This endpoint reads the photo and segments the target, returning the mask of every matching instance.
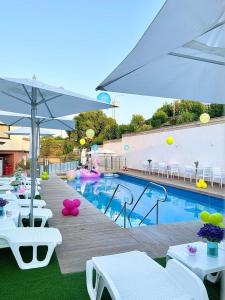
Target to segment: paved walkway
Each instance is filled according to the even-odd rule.
[[[136,249],[147,252],[152,257],[165,256],[168,247],[175,244],[189,242],[197,240],[196,233],[200,225],[196,222],[189,222],[173,224],[147,226],[138,228],[128,229],[123,229],[118,226],[110,219],[103,214],[84,198],[62,180],[55,176],[42,183],[41,197],[46,200],[48,208],[52,209],[54,216],[49,222],[49,226],[58,228],[62,234],[63,242],[56,250],[57,255],[60,267],[62,273],[80,272],[85,270],[85,264],[87,260],[94,256],[105,255],[134,250]],[[78,217],[63,217],[61,214],[62,202],[66,198],[72,199],[79,198],[81,201],[80,213]]]

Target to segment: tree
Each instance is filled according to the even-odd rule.
[[[151,119],[151,124],[153,128],[157,128],[162,126],[163,124],[167,123],[167,122],[169,119],[168,115],[163,111],[159,110],[157,110],[156,113],[154,113]]]
[[[195,121],[196,117],[197,116],[193,113],[186,111],[183,112],[179,115],[176,117],[176,124],[180,124],[187,123]]]
[[[130,133],[133,132],[133,126],[132,128],[130,124],[120,124],[122,125],[118,125],[119,137],[120,137],[124,134]]]
[[[64,161],[68,160],[67,159],[67,156],[71,153],[73,152],[74,146],[75,145],[73,141],[68,139],[66,139],[64,140],[63,149]]]
[[[143,116],[139,114],[134,114],[133,113],[132,118],[129,125],[130,125],[130,128],[131,132],[138,132],[148,130],[150,129],[150,126],[148,124],[147,125]]]
[[[210,104],[207,109],[207,111],[211,118],[220,117],[225,115],[225,105],[221,104]]]
[[[93,144],[102,144],[104,139],[113,139],[119,137],[119,133],[118,126],[115,120],[112,118],[107,117],[106,114],[101,111],[94,111],[90,112],[82,113],[75,117],[76,125],[76,130],[78,142],[81,138],[86,138],[86,147],[90,147]],[[86,136],[86,130],[88,129],[92,129],[95,131],[95,135],[93,139],[87,139]]]

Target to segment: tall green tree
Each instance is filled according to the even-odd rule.
[[[86,146],[88,147],[93,144],[102,144],[105,138],[106,139],[113,139],[119,137],[119,133],[118,126],[115,120],[106,116],[106,114],[101,111],[93,111],[89,112],[81,113],[79,115],[75,117],[76,125],[76,130],[78,142],[81,138],[85,138],[86,142]],[[88,139],[86,136],[86,130],[88,129],[92,129],[95,131],[95,135],[93,139]]]

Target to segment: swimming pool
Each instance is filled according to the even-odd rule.
[[[165,202],[160,202],[159,205],[158,223],[161,224],[174,223],[184,221],[198,220],[199,214],[202,210],[206,210],[212,213],[215,212],[219,212],[225,215],[225,201],[222,199],[206,195],[169,186],[164,185],[168,193],[168,196]],[[126,215],[128,216],[134,204],[141,194],[149,181],[131,176],[122,174],[119,174],[118,177],[105,178],[105,177],[93,180],[76,180],[69,183],[71,185],[90,202],[101,211],[104,212],[118,184],[121,184],[127,187],[131,190],[134,197],[133,205],[127,205],[127,211]],[[162,190],[155,186],[150,186],[150,189],[147,189],[143,196],[131,214],[129,220],[127,218],[127,227],[131,226],[134,227],[139,226],[140,222],[149,211],[159,198],[163,198],[164,195]],[[119,188],[106,214],[112,219],[114,220],[121,210],[125,201],[129,203],[130,199],[129,193],[122,188]],[[154,209],[141,225],[147,225],[156,224],[156,211]],[[123,226],[124,219],[122,213],[117,222],[118,225]]]

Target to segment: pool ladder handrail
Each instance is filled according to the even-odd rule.
[[[128,219],[131,226],[132,226],[131,224],[130,217],[135,208],[139,202],[146,191],[150,186],[154,186],[163,190],[164,192],[164,198],[162,199],[157,199],[156,203],[153,206],[148,212],[141,220],[138,225],[140,226],[153,210],[156,208],[156,224],[158,224],[159,214],[159,204],[160,202],[164,202],[166,201],[168,196],[167,191],[164,186],[151,182],[149,182],[144,189],[136,202],[130,212],[128,216]]]
[[[126,216],[127,204],[130,205],[132,204],[134,200],[133,195],[130,189],[127,187],[121,184],[118,184],[115,189],[109,202],[104,212],[105,215],[108,210],[111,204],[113,199],[117,192],[120,186],[121,187],[125,189],[130,193],[131,197],[131,201],[127,202],[126,200],[121,210],[117,216],[114,220],[116,222],[123,211],[124,215],[124,218],[123,227],[126,228]]]

